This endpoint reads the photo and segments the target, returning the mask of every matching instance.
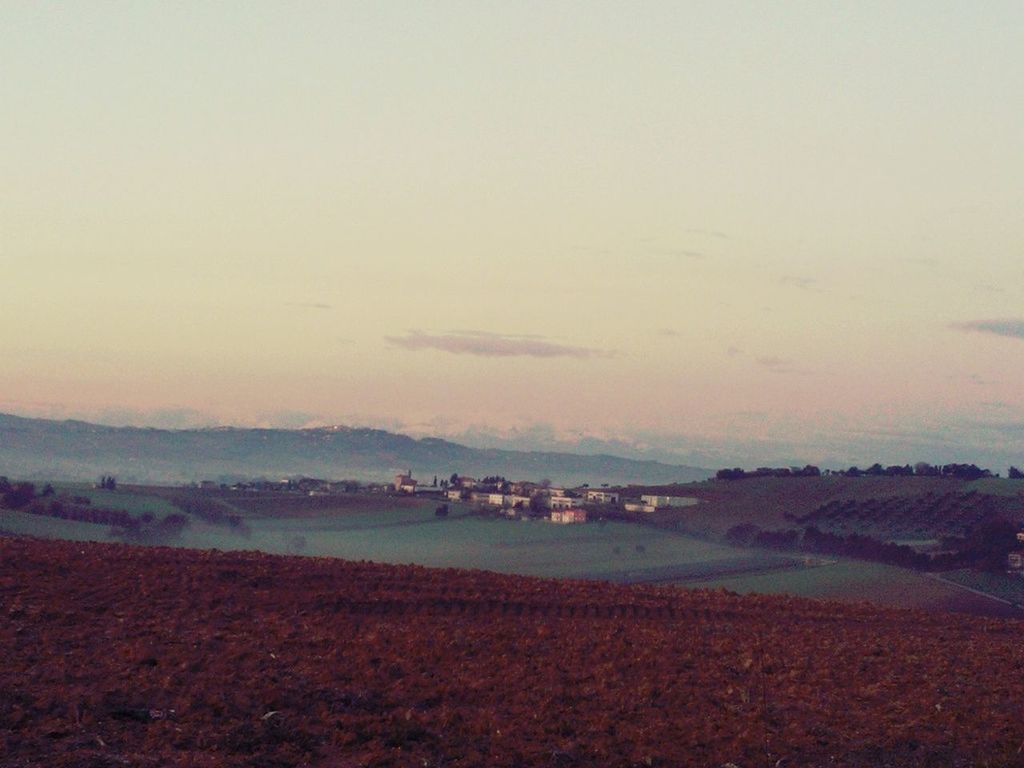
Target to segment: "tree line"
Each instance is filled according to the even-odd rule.
[[[964,537],[948,537],[941,540],[942,551],[934,554],[922,553],[909,546],[881,540],[873,537],[855,533],[844,536],[820,530],[815,525],[800,529],[763,530],[754,524],[746,523],[733,526],[726,534],[727,541],[736,546],[752,547],[849,557],[879,562],[911,569],[934,571],[968,568],[999,572],[1005,569],[1007,555],[1017,547],[1017,526],[1002,518],[981,524]]]
[[[729,468],[721,469],[716,472],[716,480],[739,480],[763,477],[805,477],[836,476],[856,477],[871,476],[884,476],[888,477],[911,476],[945,477],[966,480],[975,480],[990,477],[999,477],[988,469],[979,467],[975,464],[952,463],[942,465],[920,462],[913,464],[883,466],[880,462],[863,469],[855,465],[847,469],[830,469],[822,470],[813,464],[802,467],[761,467],[754,470],[745,470],[741,468]],[[1024,479],[1024,473],[1011,466],[1008,475],[1009,479]]]
[[[171,513],[158,520],[150,513],[134,516],[124,510],[93,507],[89,498],[84,496],[57,495],[49,483],[38,494],[35,484],[28,482],[12,482],[6,477],[0,476],[0,507],[36,515],[52,517],[71,521],[110,526],[109,535],[126,541],[141,543],[163,543],[178,537],[191,521],[185,514]],[[105,476],[99,485],[107,490],[113,490],[117,487],[114,478]]]

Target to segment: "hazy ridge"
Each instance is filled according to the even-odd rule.
[[[340,426],[305,429],[258,429],[226,427],[176,430],[105,426],[79,421],[57,421],[0,414],[0,473],[31,479],[57,478],[90,480],[102,474],[114,474],[125,482],[181,482],[202,479],[224,479],[301,474],[329,478],[389,479],[395,470],[411,468],[416,476],[429,480],[456,472],[473,476],[499,474],[511,478],[537,479],[548,478],[557,483],[650,484],[702,480],[714,473],[706,469],[622,458],[606,454],[584,455],[570,453],[473,448],[436,438],[418,439],[381,430]]]

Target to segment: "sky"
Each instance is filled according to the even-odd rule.
[[[13,1],[0,7],[0,412],[153,426],[354,424],[522,447],[580,443],[704,462],[986,460],[1024,460],[1024,9],[1020,2],[400,2],[42,3]]]

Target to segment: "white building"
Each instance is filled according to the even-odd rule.
[[[571,509],[578,500],[564,496],[551,496],[546,498],[546,506],[553,510],[558,510]]]
[[[588,490],[585,494],[586,500],[593,503],[610,504],[615,504],[619,502],[619,493],[599,490]]]
[[[1007,557],[1007,568],[1008,572],[1017,575],[1024,575],[1024,553],[1020,552],[1010,552]]]
[[[643,503],[633,502],[626,502],[623,506],[626,511],[631,512],[646,512],[644,513],[654,512],[656,508],[652,505]]]
[[[418,482],[412,477],[411,469],[404,474],[396,474],[393,485],[396,492],[415,494]]]
[[[641,495],[641,501],[645,504],[650,505],[657,509],[667,507],[685,507],[697,505],[700,499],[693,497],[662,496],[658,495]]]

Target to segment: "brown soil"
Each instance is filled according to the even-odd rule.
[[[0,766],[670,766],[859,765],[1023,765],[1024,623],[776,597],[544,580],[473,572],[301,558],[0,538]]]

